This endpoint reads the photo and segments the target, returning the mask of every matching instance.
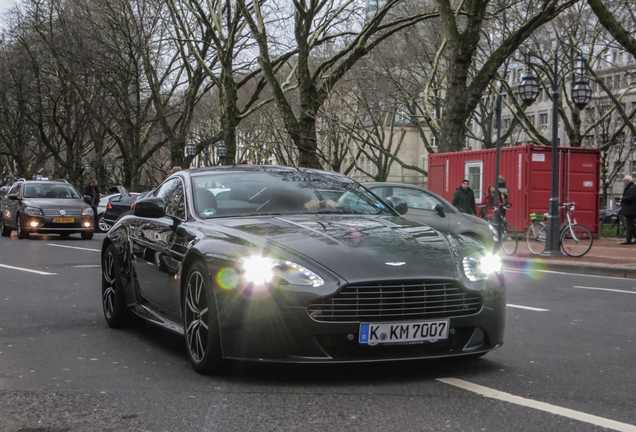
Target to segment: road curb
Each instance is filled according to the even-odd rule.
[[[504,258],[502,261],[506,267],[511,268],[522,269],[531,272],[532,270],[539,271],[543,270],[586,275],[601,276],[636,279],[636,269],[628,268],[618,265],[610,265],[600,266],[588,262],[579,264],[560,261],[551,261],[543,259],[524,259]]]

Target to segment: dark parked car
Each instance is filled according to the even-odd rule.
[[[19,239],[27,239],[30,233],[53,234],[59,234],[65,237],[79,232],[84,240],[93,238],[94,220],[93,211],[80,194],[73,186],[65,181],[31,181],[21,180],[14,184],[7,195],[1,200],[0,232],[1,236],[10,236],[12,230],[16,230]]]
[[[506,302],[500,258],[486,252],[481,244],[465,236],[439,232],[426,225],[402,218],[399,213],[350,178],[339,174],[308,169],[270,166],[240,165],[180,171],[166,179],[150,197],[138,200],[132,212],[121,217],[105,237],[102,249],[102,302],[105,319],[110,327],[120,327],[142,319],[184,336],[187,354],[197,373],[217,373],[223,359],[235,359],[282,362],[357,362],[469,356],[478,357],[502,345]],[[405,202],[390,198],[391,205],[404,210]]]
[[[137,193],[127,196],[119,195],[115,195],[109,198],[106,205],[106,209],[100,220],[100,229],[104,232],[108,231],[121,215],[131,210],[134,203],[138,200],[146,196],[148,192]]]
[[[103,217],[107,209],[108,202],[112,199],[114,200],[121,196],[123,198],[121,199],[133,196],[138,197],[142,194],[136,193],[131,193],[123,186],[119,185],[109,187],[106,192],[109,194],[101,196],[100,202],[97,208],[96,229],[97,232],[107,232],[112,225],[113,221],[109,223],[104,220]]]
[[[396,197],[406,201],[408,208],[408,213],[403,217],[424,223],[438,230],[466,235],[485,245],[491,251],[495,245],[496,231],[492,225],[484,220],[471,215],[461,213],[446,200],[440,196],[426,189],[412,185],[397,183],[368,182],[362,184],[381,198]]]

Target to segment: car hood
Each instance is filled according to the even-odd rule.
[[[64,210],[73,209],[82,209],[90,207],[90,205],[86,203],[81,199],[61,199],[37,198],[35,199],[24,199],[22,203],[26,206],[33,207],[44,209],[66,209]]]
[[[236,235],[264,249],[271,249],[274,245],[301,254],[307,259],[317,262],[351,283],[357,281],[435,278],[454,279],[457,273],[455,253],[450,252],[452,243],[443,235],[426,225],[400,218],[366,217],[349,216],[345,217],[324,217],[291,216],[287,217],[214,220],[217,224],[242,232]]]

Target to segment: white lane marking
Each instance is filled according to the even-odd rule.
[[[556,271],[542,270],[533,269],[532,272],[539,272],[557,274],[565,275],[569,275],[569,276],[573,275],[584,276],[577,273],[572,273]],[[585,275],[586,278],[594,277],[606,279],[614,279],[623,280],[629,279],[624,277],[617,277],[597,275],[589,275]],[[504,269],[504,272],[522,274],[527,274],[528,272],[523,270],[509,269]]]
[[[517,305],[513,304],[507,304],[507,308],[508,307],[523,309],[534,311],[542,311],[540,312],[546,311],[550,311],[547,309],[537,308],[533,307]]]
[[[34,270],[18,267],[8,265],[0,264],[0,267],[21,271],[33,273],[41,275],[57,275],[57,273],[44,272],[40,271]]]
[[[101,267],[101,265],[97,264],[93,264],[95,265],[74,265],[70,267],[77,268],[94,268]]]
[[[543,411],[606,428],[624,432],[636,432],[636,426],[624,423],[557,406],[546,403],[524,398],[492,389],[455,378],[437,378],[438,381],[479,394],[485,397],[491,398]]]
[[[49,243],[49,244],[46,245],[52,246],[75,249],[82,250],[97,252],[101,252],[102,251],[98,249],[86,248],[71,246],[61,245]]]
[[[612,289],[595,287],[575,286],[572,287],[575,288],[582,289],[595,290],[606,291],[624,293],[632,294],[636,294],[636,291],[631,291]]]

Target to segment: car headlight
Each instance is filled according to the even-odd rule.
[[[24,211],[25,213],[26,214],[30,216],[43,216],[43,213],[41,209],[33,207],[26,207]]]
[[[324,280],[319,276],[313,272],[295,263],[289,261],[260,256],[250,256],[240,258],[238,262],[242,277],[246,283],[256,285],[264,285],[269,283],[276,278],[283,284],[306,286],[319,287],[324,284]]]
[[[502,264],[500,257],[491,253],[486,253],[485,255],[477,254],[471,255],[463,259],[463,269],[466,276],[470,281],[476,281],[482,279],[486,279],[489,275],[501,272]]]
[[[93,211],[92,208],[89,207],[82,210],[82,216],[91,216],[93,215]]]

